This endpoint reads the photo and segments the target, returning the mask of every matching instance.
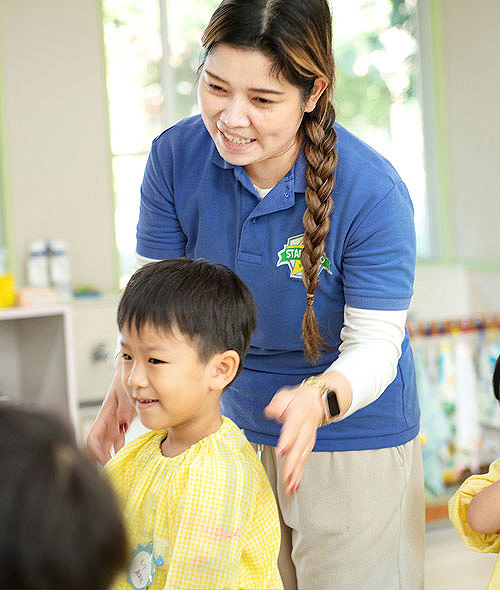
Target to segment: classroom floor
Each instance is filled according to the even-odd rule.
[[[482,554],[467,549],[451,524],[446,521],[428,524],[426,539],[425,584],[425,590],[485,590],[497,556],[493,554]]]

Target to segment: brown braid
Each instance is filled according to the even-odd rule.
[[[306,140],[304,150],[307,163],[305,176],[307,184],[306,193],[306,210],[303,217],[304,229],[304,245],[301,255],[301,261],[303,266],[302,279],[308,295],[302,322],[302,334],[304,342],[306,358],[313,363],[318,360],[321,348],[328,349],[320,333],[312,302],[319,283],[320,260],[324,253],[324,242],[330,228],[330,214],[333,208],[332,192],[334,187],[334,173],[337,163],[337,154],[335,149],[336,135],[333,125],[335,121],[335,110],[326,94],[320,100],[313,112],[305,114],[303,125]]]

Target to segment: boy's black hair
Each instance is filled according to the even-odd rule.
[[[139,334],[146,323],[168,333],[175,327],[194,344],[202,362],[208,361],[213,355],[226,350],[234,350],[239,354],[240,362],[237,375],[241,371],[243,360],[249,348],[252,333],[256,324],[256,306],[252,295],[247,287],[235,273],[223,265],[213,264],[201,259],[175,258],[147,264],[136,271],[127,284],[118,307],[117,320],[120,331],[125,326],[130,330],[133,326]]]
[[[493,390],[495,396],[500,402],[500,356],[499,356],[496,361],[492,380]]]
[[[0,588],[86,590],[107,588],[118,571],[126,566],[128,550],[124,527],[111,489],[75,444],[69,432],[59,421],[45,414],[25,410],[0,403]]]

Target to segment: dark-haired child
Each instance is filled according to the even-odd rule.
[[[449,517],[468,548],[485,553],[500,553],[500,457],[490,465],[488,473],[469,477],[460,487],[449,502]],[[500,590],[500,556],[496,562],[488,585],[487,590]],[[500,403],[500,356],[496,362],[493,377],[493,393]]]
[[[76,446],[69,432],[55,419],[44,414],[0,404],[0,589],[13,589],[102,590],[108,587],[116,573],[124,567],[128,553],[124,526],[111,489]]]
[[[122,502],[133,550],[128,571],[115,581],[114,589],[269,589],[282,588],[277,566],[280,538],[279,518],[273,494],[261,463],[241,430],[220,412],[220,396],[239,373],[256,323],[256,311],[252,295],[239,278],[227,268],[200,260],[172,259],[149,264],[138,270],[129,281],[118,308],[118,323],[121,340],[122,383],[135,403],[143,424],[153,430],[128,443],[105,467]]]

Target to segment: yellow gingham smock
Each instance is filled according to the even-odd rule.
[[[105,469],[117,494],[125,516],[131,549],[153,542],[154,557],[162,556],[164,564],[158,567],[148,590],[217,590],[221,589],[276,590],[283,588],[277,565],[280,542],[280,527],[276,504],[268,479],[256,454],[241,430],[228,418],[224,417],[221,427],[176,457],[170,458],[162,455],[160,445],[167,431],[151,431],[130,442],[106,464]],[[127,580],[127,573],[122,573],[115,580],[112,590],[134,588]]]
[[[500,459],[496,459],[490,466],[487,474],[474,475],[468,478],[459,488],[448,502],[449,517],[458,532],[461,536],[466,546],[474,551],[488,553],[499,553],[500,549],[500,533],[486,534],[482,534],[475,531],[471,528],[468,522],[467,517],[468,508],[474,496],[486,487],[500,479]],[[500,590],[500,555],[497,559],[486,590]]]

